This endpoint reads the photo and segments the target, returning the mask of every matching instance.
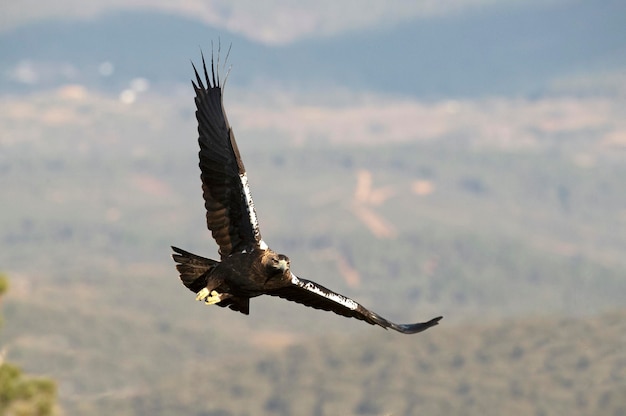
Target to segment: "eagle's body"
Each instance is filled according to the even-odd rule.
[[[212,61],[210,78],[203,57],[203,64],[206,86],[195,68],[196,82],[192,82],[196,95],[196,101],[200,150],[199,154],[203,195],[205,202],[207,225],[219,247],[220,262],[195,255],[175,247],[173,256],[183,284],[195,293],[198,300],[248,314],[250,298],[266,294],[279,297],[319,309],[330,311],[404,333],[417,333],[437,324],[441,316],[424,323],[408,324],[396,324],[365,308],[356,302],[311,281],[299,278],[291,272],[289,258],[271,250],[261,236],[245,169],[231,128],[226,117],[222,103],[222,87]]]

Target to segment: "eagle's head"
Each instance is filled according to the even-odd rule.
[[[265,256],[263,256],[262,263],[264,264],[268,278],[275,278],[282,275],[289,278],[290,262],[289,258],[285,255],[276,253],[272,251],[268,250]]]
[[[282,273],[284,273],[288,271],[290,267],[290,262],[289,258],[285,255],[281,254],[277,254],[276,256],[272,257],[272,260],[271,267]]]

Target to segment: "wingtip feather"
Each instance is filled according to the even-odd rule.
[[[211,58],[211,63],[212,73],[213,77],[212,78],[213,82],[211,84],[211,78],[209,78],[208,72],[205,60],[205,58],[202,51],[201,50],[201,55],[204,75],[207,83],[207,88],[212,88],[217,86],[214,75],[213,59],[213,55]]]
[[[192,66],[195,74],[196,79],[195,83],[192,79],[192,84],[194,88],[195,92],[201,89],[204,90],[205,88],[201,78],[193,61],[191,61]]]
[[[429,321],[420,323],[410,324],[393,324],[388,327],[402,333],[407,334],[413,334],[417,333],[422,332],[434,326],[438,325],[439,321],[444,317],[441,316],[434,318]]]

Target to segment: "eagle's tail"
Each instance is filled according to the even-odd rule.
[[[206,287],[208,281],[208,277],[211,271],[219,262],[196,255],[176,247],[171,246],[172,250],[176,253],[171,256],[176,263],[176,267],[180,275],[181,280],[185,286],[195,293],[196,293]]]

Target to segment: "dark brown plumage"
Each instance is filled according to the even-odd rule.
[[[289,259],[284,255],[271,251],[261,236],[244,166],[232,131],[223,108],[222,95],[222,85],[212,59],[210,75],[202,57],[204,82],[194,65],[195,80],[192,84],[196,94],[195,98],[200,150],[199,154],[203,195],[205,203],[207,225],[219,247],[220,261],[204,258],[175,247],[173,256],[183,284],[197,294],[197,299],[249,315],[249,299],[261,295],[276,296],[311,307],[328,311],[408,334],[420,332],[438,324],[441,316],[426,322],[411,324],[395,324],[348,298],[313,282],[298,277],[291,272]]]

